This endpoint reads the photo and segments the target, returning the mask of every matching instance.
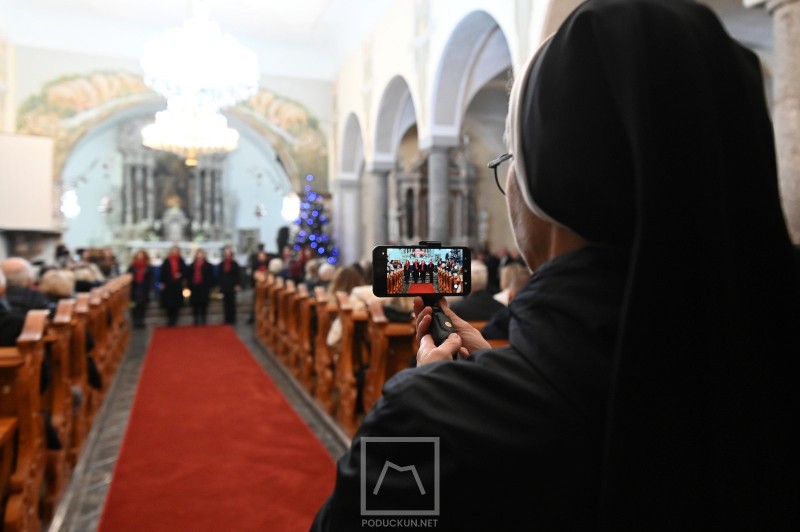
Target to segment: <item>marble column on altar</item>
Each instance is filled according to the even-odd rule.
[[[148,157],[145,166],[145,171],[146,219],[148,228],[152,228],[155,220],[155,193],[154,170],[154,165],[151,157]]]
[[[782,201],[787,223],[794,244],[800,244],[800,0],[768,0],[766,4],[773,17],[774,51],[774,69],[773,90],[774,98],[773,121],[774,125]]]
[[[431,146],[429,151],[428,172],[428,217],[429,221],[428,238],[434,241],[447,242],[450,237],[450,202],[448,169],[449,159],[447,147],[437,146]]]
[[[144,195],[145,191],[144,186],[144,171],[145,171],[143,162],[140,159],[133,167],[134,171],[133,180],[135,184],[134,195],[135,196],[134,203],[135,208],[134,213],[134,223],[137,224],[144,219]]]
[[[203,221],[203,228],[206,229],[210,228],[211,224],[212,204],[211,198],[212,184],[212,178],[210,169],[206,167],[202,170],[203,180],[203,208],[204,212]]]
[[[198,230],[201,222],[202,215],[201,208],[202,204],[201,191],[201,173],[198,167],[192,167],[190,171],[192,182],[192,197],[190,201],[193,203],[191,216],[192,220],[192,228],[193,232]]]
[[[217,227],[216,232],[216,238],[221,240],[224,236],[224,229],[225,225],[224,220],[224,199],[222,177],[222,169],[218,163],[215,168],[215,177],[216,203],[215,201],[216,214],[215,218]]]
[[[126,170],[124,175],[125,179],[124,188],[125,186],[125,202],[124,223],[129,226],[133,224],[134,220],[134,211],[135,207],[134,196],[135,183],[134,179],[135,169],[135,164],[128,163],[125,168]]]

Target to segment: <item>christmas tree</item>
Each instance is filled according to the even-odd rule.
[[[314,176],[310,174],[306,176],[307,183],[301,196],[300,215],[295,221],[295,227],[294,250],[299,251],[303,245],[309,245],[317,258],[325,258],[329,264],[336,264],[338,260],[339,250],[334,244],[328,231],[330,221],[327,215],[327,209],[322,196],[313,189]]]

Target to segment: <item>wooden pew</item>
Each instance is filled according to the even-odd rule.
[[[279,317],[281,336],[281,341],[279,357],[287,368],[296,376],[296,371],[292,364],[291,360],[296,340],[296,305],[297,287],[295,281],[291,280],[287,280],[285,284],[285,290],[281,296],[280,303]]]
[[[0,511],[5,510],[6,495],[10,490],[10,484],[15,458],[15,451],[18,428],[17,417],[5,416],[0,416],[0,500],[3,504]]]
[[[104,290],[100,288],[94,288],[90,293],[90,298],[89,302],[90,306],[88,320],[88,326],[93,336],[94,342],[94,348],[91,354],[102,377],[102,390],[98,391],[94,389],[92,394],[97,399],[93,402],[92,409],[92,417],[97,410],[107,388],[109,384],[109,375],[110,371],[108,357],[108,323],[106,311],[106,301],[104,297]]]
[[[274,352],[281,362],[289,369],[289,354],[291,350],[291,344],[290,331],[293,326],[294,317],[293,306],[294,297],[296,292],[296,286],[294,281],[290,279],[285,281],[283,289],[279,291],[277,297],[278,303],[277,326],[278,335],[277,336],[276,348]]]
[[[268,283],[271,283],[272,279],[268,274],[259,271],[254,273],[254,328],[256,337],[262,342],[266,344],[265,325],[266,319]]]
[[[42,397],[43,408],[50,412],[50,421],[63,448],[57,450],[46,449],[45,487],[46,491],[43,503],[43,515],[45,519],[51,518],[70,476],[70,464],[67,456],[72,446],[71,442],[73,419],[73,403],[71,389],[71,324],[75,301],[71,299],[59,300],[54,317],[48,325],[44,339],[45,347],[49,351],[51,376],[50,382]]]
[[[284,280],[280,277],[275,277],[274,282],[270,285],[268,295],[269,300],[268,315],[266,326],[266,343],[268,348],[274,353],[276,353],[280,340],[278,327],[279,301],[279,297],[284,288]]]
[[[345,292],[337,292],[336,296],[339,308],[338,316],[342,326],[342,333],[340,345],[334,356],[335,372],[335,388],[338,398],[336,409],[336,420],[348,436],[354,435],[357,427],[357,385],[355,373],[367,364],[369,356],[365,333],[368,314],[366,310],[354,312],[349,302],[349,295]]]
[[[70,375],[71,385],[81,391],[82,401],[75,410],[72,428],[71,447],[69,451],[69,460],[72,467],[76,464],[81,448],[89,429],[90,417],[89,411],[91,390],[88,383],[86,341],[90,297],[87,293],[77,294],[71,325],[72,330],[71,343]]]
[[[315,399],[328,414],[333,414],[333,386],[334,382],[333,363],[333,355],[326,342],[331,323],[338,309],[337,304],[329,301],[326,290],[321,287],[316,287],[314,293],[316,317],[316,330],[313,350],[315,379],[314,390]]]
[[[130,342],[131,330],[127,311],[130,307],[130,286],[132,279],[132,274],[125,274],[111,280],[108,284],[109,298],[109,310],[111,317],[111,329],[110,336],[113,340],[112,349],[110,353],[111,367],[110,375],[113,377]]]
[[[367,330],[370,340],[370,356],[369,367],[366,373],[363,395],[363,406],[364,412],[368,412],[380,396],[383,384],[396,373],[409,366],[409,362],[416,352],[414,347],[415,339],[415,322],[412,318],[407,322],[390,322],[386,317],[380,300],[369,303],[369,319]]]
[[[293,366],[297,368],[297,378],[309,393],[313,392],[312,376],[313,372],[313,362],[312,351],[314,338],[313,333],[314,303],[306,284],[299,284],[297,288],[296,336],[297,340],[294,353]]]
[[[8,495],[4,515],[4,532],[40,532],[39,500],[44,474],[44,425],[41,409],[40,378],[42,361],[44,357],[44,336],[48,318],[48,310],[31,310],[27,315],[23,329],[18,339],[16,348],[0,348],[0,418],[17,418],[18,436],[15,466],[8,485]]]

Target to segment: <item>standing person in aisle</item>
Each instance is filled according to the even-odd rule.
[[[144,328],[144,321],[146,312],[154,282],[153,271],[148,254],[144,250],[139,250],[135,254],[127,271],[132,275],[131,290],[131,299],[133,323],[133,328]]]
[[[210,296],[210,291],[214,283],[214,274],[212,266],[208,262],[204,251],[200,248],[195,255],[194,261],[189,268],[188,285],[191,292],[190,298],[190,302],[193,312],[193,321],[194,325],[205,325],[207,320],[207,313]]]
[[[180,250],[178,246],[173,246],[170,250],[169,256],[163,261],[159,274],[159,287],[161,291],[160,299],[162,307],[165,309],[167,316],[167,325],[172,326],[176,325],[180,309],[184,302],[183,289],[186,283],[187,266],[180,254]]]
[[[233,256],[233,252],[230,246],[225,246],[223,253],[223,260],[220,264],[218,277],[220,290],[223,294],[224,310],[224,323],[232,325],[236,323],[236,296],[241,288],[241,272],[240,267]]]

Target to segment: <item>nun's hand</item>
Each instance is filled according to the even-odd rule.
[[[466,350],[461,347],[462,341],[458,334],[452,333],[440,346],[436,347],[431,335],[427,334],[422,337],[416,359],[418,367],[429,363],[447,360],[453,360],[459,353],[463,356],[467,355]]]
[[[460,339],[460,344],[457,349],[453,349],[454,344],[450,343],[452,336],[442,343],[440,348],[446,345],[451,349],[451,356],[459,352],[464,357],[477,350],[491,348],[489,344],[482,336],[479,331],[458,316],[450,309],[446,299],[442,298],[438,303],[439,308],[443,311],[453,325],[455,332]],[[416,336],[421,345],[417,355],[418,363],[421,355],[427,358],[427,352],[436,348],[429,333],[429,329],[432,319],[432,307],[426,307],[420,297],[415,297],[414,302],[414,309],[416,316]],[[423,352],[423,347],[426,336],[430,342],[430,347]]]

